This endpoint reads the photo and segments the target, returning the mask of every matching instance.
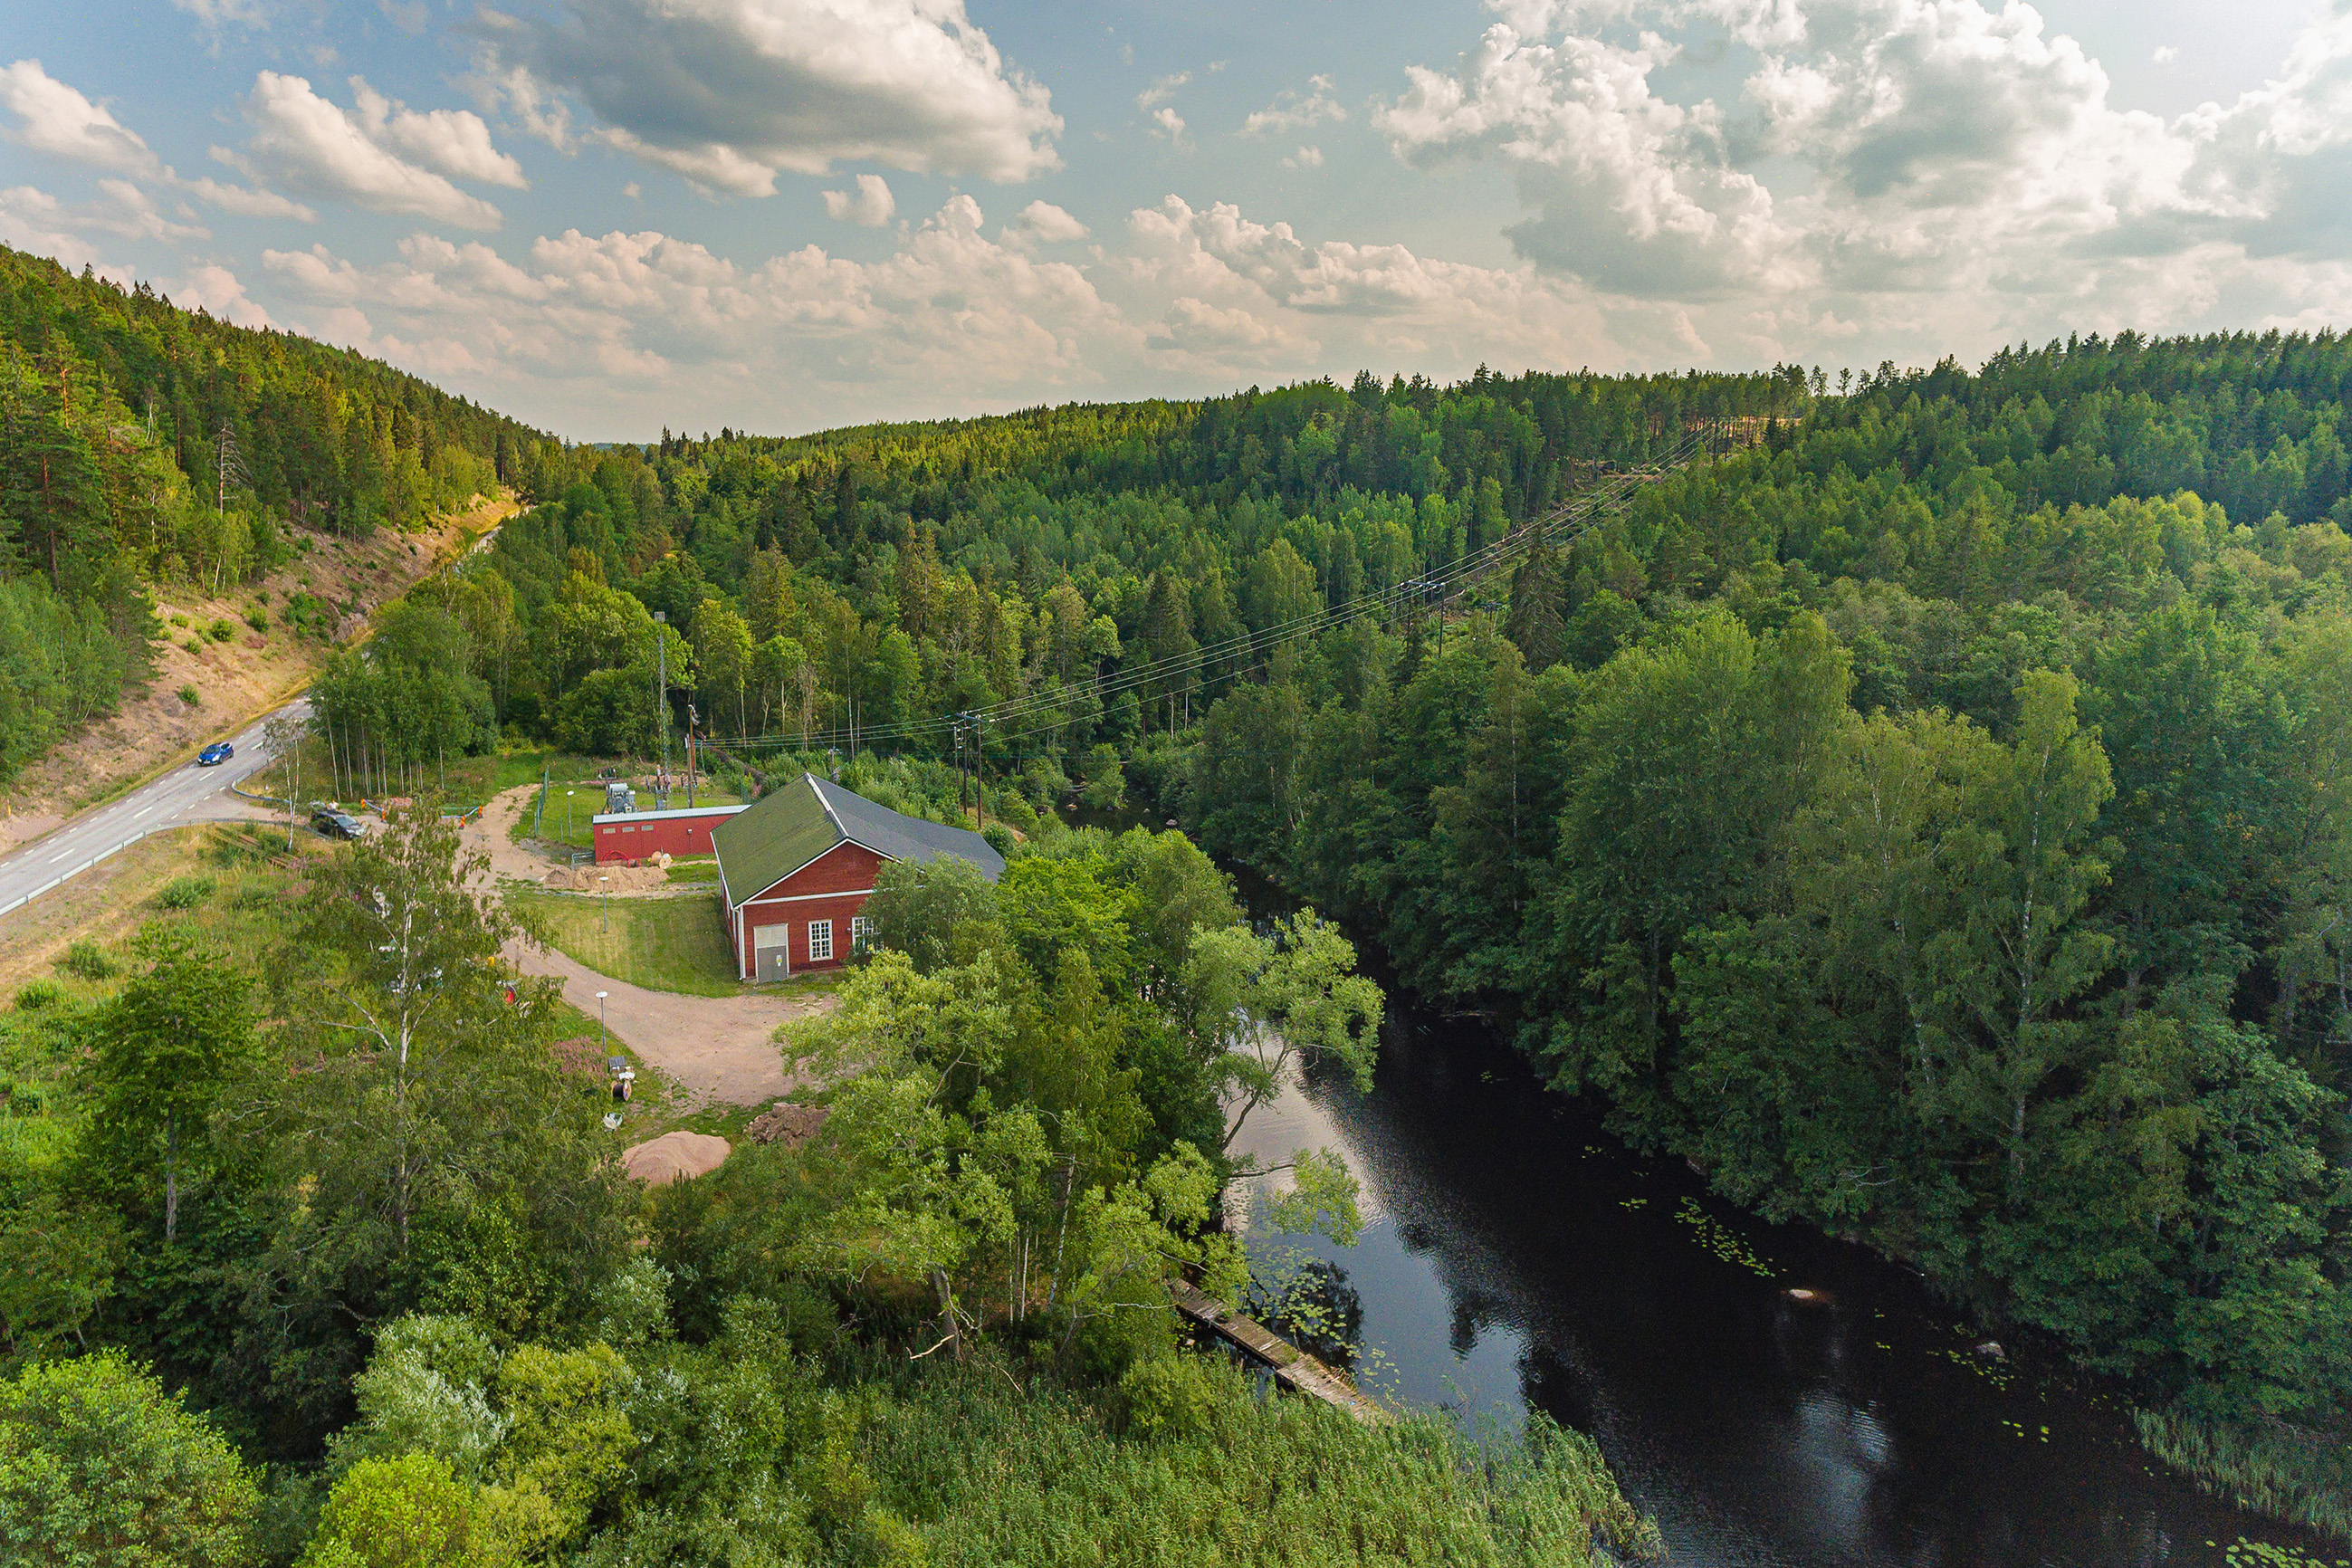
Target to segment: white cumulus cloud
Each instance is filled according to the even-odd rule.
[[[896,212],[895,200],[886,180],[880,175],[865,174],[856,176],[855,192],[827,190],[823,194],[827,214],[832,218],[867,226],[879,226],[887,223]]]
[[[778,173],[825,174],[842,162],[867,162],[912,172],[1017,181],[1060,166],[1052,141],[1063,129],[1045,88],[1010,67],[958,0],[570,0],[559,16],[526,17],[484,11],[485,73],[543,127],[569,135],[553,104],[572,100],[595,119],[595,138],[719,194],[771,196]]]
[[[1305,95],[1286,89],[1270,107],[1252,112],[1244,122],[1242,133],[1247,135],[1290,132],[1327,121],[1345,121],[1348,112],[1333,97],[1333,79],[1326,74],[1311,77]]]
[[[1088,226],[1060,206],[1040,200],[1034,200],[1024,208],[1013,222],[1006,226],[1007,235],[1041,243],[1066,243],[1086,237],[1089,232]]]
[[[242,153],[215,154],[269,184],[321,198],[345,200],[374,211],[417,216],[463,227],[492,230],[503,221],[497,207],[459,189],[446,174],[400,155],[431,159],[445,167],[499,170],[484,130],[478,145],[462,121],[481,127],[478,118],[466,112],[442,120],[413,113],[373,94],[365,94],[359,109],[347,111],[318,94],[304,78],[261,70],[245,109],[255,132]]]
[[[478,115],[467,110],[437,110],[419,112],[371,89],[361,77],[350,79],[355,100],[355,121],[371,141],[390,151],[404,154],[425,166],[450,177],[521,189],[529,186],[519,162],[493,147],[487,123]]]
[[[0,102],[18,119],[9,139],[32,150],[123,173],[152,176],[162,173],[162,163],[140,136],[119,122],[109,110],[91,101],[77,89],[48,76],[38,59],[19,59],[0,71]]]
[[[2210,323],[2220,300],[2268,320],[2345,305],[2340,258],[2352,236],[2342,192],[2352,180],[2352,12],[2316,11],[2277,77],[2258,90],[2170,121],[2116,105],[2102,65],[2027,5],[1943,0],[1511,0],[1454,64],[1410,68],[1405,90],[1375,110],[1374,124],[1402,158],[1431,169],[1469,159],[1512,170],[1528,216],[1507,232],[1522,257],[1611,294],[1685,306],[1719,344],[1761,360],[1821,343],[1833,321],[1865,351],[1889,355],[1988,352],[1999,342],[2074,330],[2187,330]],[[1722,100],[1669,87],[1684,42],[1724,38],[1740,86]]]
[[[161,160],[139,135],[73,87],[48,76],[38,59],[24,59],[0,69],[0,103],[17,118],[17,125],[7,133],[10,139],[32,150],[171,187],[238,216],[315,219],[310,209],[275,194],[222,183],[209,177],[186,180]]]
[[[790,431],[879,418],[970,414],[1054,398],[1189,395],[1360,368],[1465,374],[1475,364],[1633,364],[1694,353],[1682,312],[1640,303],[1608,310],[1584,287],[1527,265],[1499,269],[1444,261],[1400,247],[1307,237],[1286,224],[1255,221],[1229,203],[1197,208],[1172,195],[1097,237],[1066,209],[1034,200],[992,235],[979,202],[959,194],[924,222],[899,228],[883,258],[858,261],[812,245],[754,262],[658,230],[562,231],[517,248],[418,234],[373,263],[324,245],[265,253],[271,308],[293,325],[455,382],[473,395],[589,438],[639,437],[667,419]],[[1046,260],[1044,247],[1091,240],[1076,260]]]
[[[1138,94],[1135,102],[1138,110],[1149,110],[1171,99],[1176,89],[1188,84],[1192,79],[1189,71],[1170,74],[1157,78],[1142,91]]]

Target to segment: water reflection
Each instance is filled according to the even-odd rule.
[[[2154,1473],[2113,1405],[2025,1353],[1997,1362],[1975,1352],[1983,1331],[1941,1307],[1908,1272],[1810,1232],[1761,1226],[1713,1201],[1682,1165],[1630,1157],[1574,1107],[1540,1092],[1515,1059],[1477,1029],[1417,1028],[1408,1020],[1396,1030],[1373,1092],[1360,1097],[1343,1082],[1313,1082],[1263,1109],[1244,1130],[1244,1147],[1271,1164],[1304,1147],[1338,1147],[1362,1180],[1367,1226],[1356,1247],[1254,1233],[1253,1257],[1283,1259],[1312,1305],[1307,1330],[1349,1340],[1363,1383],[1384,1394],[1511,1427],[1533,1406],[1594,1436],[1634,1500],[1658,1516],[1675,1563],[1706,1568],[2095,1565],[2213,1563],[2241,1535],[2316,1549],[2316,1543],[2217,1503],[2172,1476]]]

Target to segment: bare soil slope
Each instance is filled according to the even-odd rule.
[[[322,664],[329,646],[286,625],[282,612],[292,594],[305,593],[340,607],[357,603],[335,630],[339,646],[361,636],[373,612],[520,509],[515,500],[502,497],[412,533],[383,530],[363,542],[308,533],[312,548],[261,583],[214,598],[159,584],[155,605],[169,639],[158,646],[154,676],[143,690],[128,691],[118,712],[63,743],[27,770],[0,802],[0,851],[49,832],[72,813],[156,772],[212,739],[235,731],[306,688]],[[201,630],[223,619],[236,628],[230,640],[217,643]],[[245,618],[258,606],[267,613],[268,631],[256,633]],[[178,694],[184,685],[198,693],[193,707]],[[172,626],[174,616],[186,617],[185,627]]]

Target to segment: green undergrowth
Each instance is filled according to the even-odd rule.
[[[2218,1423],[2181,1412],[2134,1409],[2133,1421],[2143,1445],[2170,1467],[2191,1475],[2207,1489],[2229,1497],[2255,1511],[2325,1532],[2342,1544],[2352,1545],[2352,1445],[2342,1436],[2284,1424],[2254,1425]]]
[[[1369,1427],[1307,1401],[1256,1396],[1242,1374],[1223,1362],[1188,1356],[1138,1365],[1118,1396],[1103,1402],[1040,1378],[1021,1389],[1003,1366],[986,1362],[929,1372],[877,1410],[865,1434],[865,1458],[886,1505],[922,1534],[932,1568],[1059,1568],[1117,1563],[1123,1568],[1193,1568],[1206,1563],[1324,1568],[1339,1564],[1580,1564],[1596,1562],[1595,1539],[1624,1557],[1663,1558],[1656,1529],[1625,1502],[1591,1440],[1535,1416],[1524,1439],[1483,1448],[1444,1418],[1425,1415]]]

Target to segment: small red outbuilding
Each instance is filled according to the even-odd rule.
[[[720,824],[747,808],[740,805],[680,809],[596,815],[592,822],[594,859],[599,862],[642,859],[664,851],[676,858],[698,858],[713,854],[712,832]]]

